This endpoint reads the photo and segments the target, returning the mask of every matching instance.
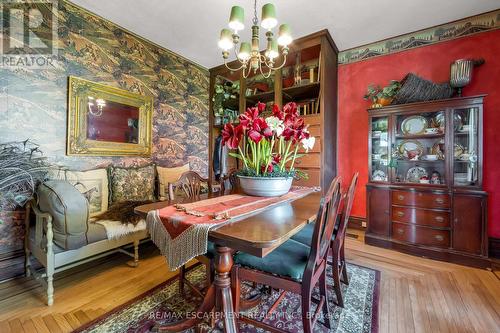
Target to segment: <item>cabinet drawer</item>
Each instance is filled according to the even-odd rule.
[[[320,186],[320,176],[321,172],[320,169],[304,169],[296,168],[308,174],[309,178],[307,180],[303,179],[298,180],[294,181],[294,185],[301,186]]]
[[[397,222],[409,223],[419,225],[423,225],[444,228],[450,227],[450,213],[445,211],[439,211],[419,209],[407,207],[400,207],[392,206],[392,221]]]
[[[321,154],[319,153],[310,153],[306,155],[296,159],[294,163],[294,167],[299,168],[320,168],[321,162]],[[290,166],[291,162],[287,162],[287,166]]]
[[[310,125],[308,128],[310,135],[315,137],[319,137],[321,136],[321,132],[320,125]]]
[[[415,244],[422,245],[437,247],[448,248],[450,247],[450,232],[445,230],[435,230],[430,228],[414,226],[415,225],[407,225],[396,223],[392,223],[392,238],[399,241]]]
[[[309,115],[303,116],[304,120],[305,123],[311,126],[316,125],[320,125],[321,123],[321,115],[317,114],[319,115]]]
[[[424,208],[450,208],[450,196],[447,194],[440,194],[430,193],[411,191],[405,191],[395,190],[392,194],[392,203],[398,205],[412,206]]]

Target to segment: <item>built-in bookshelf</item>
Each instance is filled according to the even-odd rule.
[[[290,50],[284,67],[272,73],[270,77],[266,78],[260,73],[251,73],[248,78],[243,78],[241,71],[231,72],[223,65],[210,69],[210,130],[209,134],[210,148],[210,178],[214,179],[213,166],[213,151],[216,139],[225,123],[232,122],[237,122],[237,116],[245,111],[247,107],[254,106],[257,102],[266,103],[266,112],[271,112],[274,103],[280,106],[292,101],[297,103],[300,114],[305,117],[306,121],[310,126],[310,131],[316,138],[316,147],[310,152],[306,161],[299,163],[298,168],[309,175],[309,179],[297,181],[297,185],[320,186],[324,187],[333,179],[337,171],[336,151],[337,147],[336,137],[337,125],[337,58],[338,50],[327,30],[324,30],[295,40],[290,46]],[[229,163],[235,167],[240,167],[235,159]],[[232,63],[230,67],[236,67],[237,63]],[[280,63],[282,58],[275,62]]]

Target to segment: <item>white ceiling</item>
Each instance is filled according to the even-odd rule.
[[[291,24],[294,37],[299,37],[327,28],[330,32],[339,49],[343,50],[369,43],[500,8],[500,0],[266,0],[257,2],[258,13],[260,17],[260,9],[264,3],[271,2],[275,4],[279,23]],[[72,0],[73,2],[118,24],[125,28],[208,68],[221,64],[222,58],[217,43],[220,29],[227,26],[231,6],[239,5],[245,8],[245,29],[241,34],[244,39],[249,39],[250,35],[249,29],[253,15],[253,0],[184,0],[180,1],[168,0]]]

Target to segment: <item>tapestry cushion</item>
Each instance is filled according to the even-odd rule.
[[[72,184],[88,199],[89,203],[90,217],[94,217],[108,210],[108,197],[109,199],[108,186],[109,188],[107,169],[103,168],[85,171],[59,170],[55,170],[51,171],[50,176],[52,178],[66,180]]]
[[[113,166],[109,168],[110,196],[110,200],[112,203],[122,201],[137,201],[154,200],[155,180],[155,167],[153,164],[141,167],[115,167]]]
[[[158,174],[159,186],[159,194],[160,200],[166,200],[168,197],[168,184],[177,181],[183,173],[189,171],[190,167],[189,163],[181,166],[169,168],[157,166],[156,169]]]
[[[66,250],[76,249],[81,247],[87,245],[88,241],[87,237],[89,212],[88,202],[84,196],[69,182],[62,180],[49,180],[38,186],[37,191],[38,204],[41,211],[49,213],[52,217],[53,240],[55,244]]]
[[[299,281],[301,280],[306,267],[310,251],[309,247],[299,242],[292,240],[288,240],[276,249],[263,258],[261,258],[242,252],[236,254],[234,258],[234,262],[240,265],[272,274],[276,274],[280,276],[285,276]]]

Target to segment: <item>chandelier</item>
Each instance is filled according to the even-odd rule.
[[[259,21],[257,15],[257,0],[254,1],[254,16],[252,22],[252,35],[251,42],[241,42],[238,53],[236,48],[240,40],[239,31],[244,29],[244,9],[238,5],[231,8],[230,20],[228,25],[230,29],[222,29],[218,45],[221,48],[225,66],[232,71],[242,70],[244,79],[248,77],[253,70],[254,75],[258,70],[266,78],[270,77],[272,71],[282,68],[286,62],[287,55],[289,51],[288,45],[293,41],[290,32],[290,28],[288,24],[281,24],[279,27],[278,38],[275,39],[272,29],[277,26],[276,11],[274,5],[269,3],[262,6],[262,20],[260,24],[262,28],[266,29],[267,47],[263,55],[259,49]],[[236,68],[232,68],[228,65],[227,61],[230,49],[234,49],[235,54],[241,65]],[[280,54],[280,46],[283,59],[281,65],[276,65],[276,61]]]

